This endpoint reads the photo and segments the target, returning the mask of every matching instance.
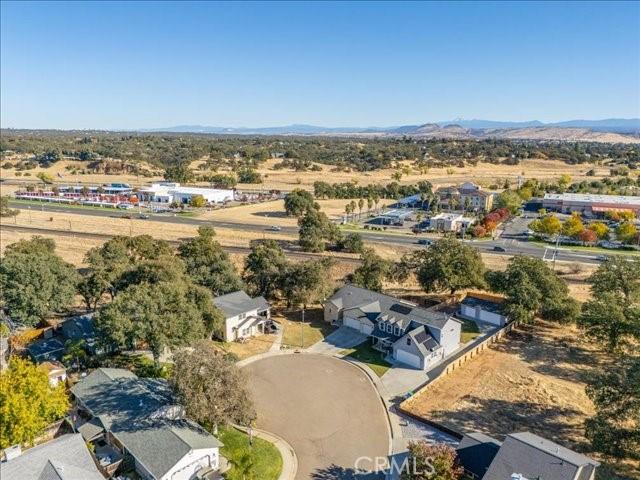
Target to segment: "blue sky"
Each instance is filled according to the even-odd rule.
[[[579,118],[640,117],[640,2],[508,3],[397,3],[217,3],[121,2],[19,3],[1,2],[1,123],[3,127],[40,128],[148,128],[187,124],[222,126],[269,126],[298,123],[332,126],[386,126],[465,118],[554,121]]]

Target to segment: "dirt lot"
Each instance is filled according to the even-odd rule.
[[[275,225],[283,227],[297,227],[297,219],[294,217],[288,217],[285,213],[283,199],[261,203],[237,206],[214,210],[197,215],[199,219],[205,220],[228,221],[262,225],[268,226]],[[331,219],[340,219],[344,213],[344,207],[352,200],[333,199],[335,200],[318,200],[317,202],[320,206],[322,211]],[[382,200],[379,204],[380,208],[392,202],[392,200]],[[366,205],[363,214],[367,212]]]
[[[506,339],[493,346],[406,402],[405,406],[415,414],[429,418],[459,431],[477,430],[501,438],[509,432],[527,430],[579,450],[583,450],[587,447],[583,429],[583,421],[593,413],[593,405],[584,392],[586,375],[599,369],[608,359],[594,348],[575,327],[558,325],[540,321],[536,325],[520,327]]]

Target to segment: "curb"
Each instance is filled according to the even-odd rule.
[[[298,467],[298,461],[294,450],[288,442],[281,437],[267,431],[251,427],[252,431],[255,436],[273,444],[279,451],[283,461],[282,470],[277,480],[294,480],[296,476]],[[245,433],[247,433],[248,428],[238,425],[233,425],[233,427]]]

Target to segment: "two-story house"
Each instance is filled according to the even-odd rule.
[[[229,342],[265,333],[271,321],[270,316],[270,305],[262,296],[251,298],[248,294],[243,291],[237,291],[214,298],[213,302],[216,307],[223,312],[225,318],[224,335],[224,340]]]
[[[324,303],[324,321],[343,325],[356,330],[370,337],[373,348],[388,354],[397,361],[419,369],[426,369],[452,353],[460,346],[461,322],[446,313],[427,310],[413,303],[380,293],[361,288],[354,285],[345,285]]]

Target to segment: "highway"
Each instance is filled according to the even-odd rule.
[[[549,260],[553,258],[554,247],[545,248],[528,242],[519,238],[518,234],[522,226],[517,224],[523,219],[517,219],[506,225],[504,232],[500,238],[493,240],[469,240],[465,242],[485,253],[510,256],[520,254]],[[17,209],[69,214],[83,216],[98,216],[116,218],[121,218],[131,216],[136,217],[137,213],[133,211],[125,211],[114,209],[99,210],[94,208],[70,207],[48,204],[26,205],[20,202],[10,202],[10,206]],[[226,221],[208,221],[171,214],[151,214],[146,221],[153,222],[196,225],[209,225],[215,227],[249,231],[265,232],[270,228],[263,225]],[[393,233],[369,231],[359,231],[364,240],[387,245],[401,245],[406,247],[425,248],[417,244],[417,237]],[[557,251],[556,260],[562,262],[570,262],[594,264],[599,264],[601,256],[595,253],[578,251],[563,247]],[[282,227],[280,233],[286,233],[297,235],[298,227]],[[493,250],[497,247],[504,248],[505,252]]]

